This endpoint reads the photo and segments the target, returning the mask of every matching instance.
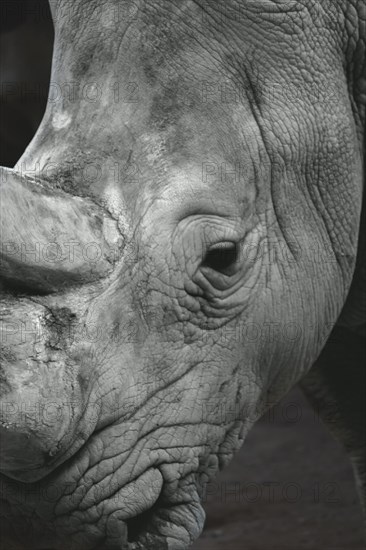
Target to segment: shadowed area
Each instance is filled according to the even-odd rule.
[[[204,507],[207,515],[206,525],[201,537],[193,546],[194,550],[276,550],[280,548],[284,550],[363,550],[365,546],[362,522],[362,513],[355,487],[353,474],[348,457],[339,443],[333,439],[299,389],[295,388],[258,422],[248,436],[244,445],[228,467],[207,487]]]
[[[46,105],[49,85],[54,34],[48,0],[14,0],[0,2],[0,8],[0,166],[13,167],[20,157],[35,133],[42,118]]]

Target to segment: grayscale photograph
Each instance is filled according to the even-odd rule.
[[[0,550],[366,550],[366,246],[365,242],[366,120],[366,0],[0,0]]]

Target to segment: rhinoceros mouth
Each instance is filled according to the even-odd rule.
[[[137,546],[136,545],[141,537],[148,532],[150,527],[154,524],[154,517],[159,514],[160,509],[164,508],[164,499],[161,492],[158,497],[155,503],[151,507],[140,514],[130,519],[126,520],[127,532],[127,539],[128,543],[134,543],[133,546]]]
[[[176,550],[187,550],[200,535],[205,521],[205,514],[200,501],[198,487],[196,483],[196,475],[192,473],[183,478],[168,482],[164,477],[164,464],[147,470],[138,477],[136,484],[130,482],[123,488],[135,492],[137,504],[131,508],[131,503],[127,503],[129,509],[127,513],[123,515],[124,533],[124,540],[113,540],[113,533],[109,532],[103,545],[97,546],[98,550],[159,550],[170,547]],[[143,487],[153,489],[148,499]],[[121,517],[122,511],[117,511],[116,520]]]
[[[54,532],[45,525],[45,534],[43,531],[41,515],[32,528],[32,538],[24,546],[16,546],[20,550],[66,550],[66,548],[79,548],[83,550],[147,550],[161,550],[168,547],[177,550],[187,550],[199,536],[203,528],[205,516],[200,500],[196,476],[193,472],[182,478],[177,474],[175,481],[166,479],[165,463],[141,469],[135,479],[122,481],[116,494],[105,494],[99,503],[92,504],[93,494],[84,493],[84,497],[76,503],[72,503],[73,498],[78,499],[77,495],[70,494],[70,505],[74,504],[68,513],[64,508],[60,516],[69,517],[71,526],[74,514],[78,517],[87,516],[91,508],[107,509],[114,508],[106,520],[96,519],[95,527],[99,534],[92,535],[86,524],[85,537],[81,545],[68,528],[68,522],[62,526],[57,527],[57,516]],[[14,524],[23,520],[14,518]],[[60,467],[67,468],[67,464]],[[6,476],[2,475],[4,481]]]
[[[187,550],[202,532],[205,519],[205,514],[199,499],[197,487],[191,475],[190,478],[188,491],[178,486],[176,493],[171,495],[165,484],[160,494],[153,506],[141,514],[127,521],[127,545],[126,550],[155,550],[167,548],[174,548],[174,550]],[[105,550],[109,550],[108,545]]]

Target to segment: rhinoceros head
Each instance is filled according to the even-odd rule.
[[[362,173],[358,112],[347,91],[347,74],[341,69],[352,54],[342,31],[341,2],[334,2],[327,13],[310,2],[229,2],[125,2],[110,0],[61,0],[52,4],[55,29],[55,45],[48,106],[39,130],[15,168],[1,172],[2,255],[1,478],[3,493],[4,536],[10,548],[113,548],[186,549],[202,530],[204,516],[200,500],[206,481],[228,462],[255,420],[306,372],[318,355],[340,311],[350,285],[356,253]]]

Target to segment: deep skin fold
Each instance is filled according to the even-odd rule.
[[[34,470],[21,469],[23,457],[18,455],[19,469],[2,475],[2,532],[7,548],[152,548],[186,549],[202,528],[203,513],[198,503],[197,489],[228,462],[254,421],[307,372],[319,354],[345,302],[354,271],[362,189],[362,160],[358,151],[365,106],[349,94],[344,67],[360,64],[344,30],[347,11],[341,2],[325,2],[317,13],[312,2],[296,2],[296,9],[281,11],[281,2],[249,3],[241,20],[219,16],[220,2],[206,8],[204,19],[200,2],[141,3],[136,19],[113,23],[91,2],[62,3],[56,19],[56,38],[52,82],[99,83],[105,91],[97,107],[86,100],[51,102],[39,131],[18,165],[50,167],[42,176],[68,193],[92,199],[116,219],[126,242],[125,254],[111,275],[97,282],[45,297],[17,298],[27,316],[37,307],[42,323],[46,313],[73,315],[76,331],[83,335],[83,327],[101,327],[99,338],[67,336],[68,324],[49,323],[42,333],[45,359],[35,356],[33,362],[51,362],[52,341],[59,344],[60,364],[72,365],[63,378],[73,401],[82,402],[78,416],[71,418],[69,431],[76,446],[63,446],[46,424],[35,422],[31,430],[39,435],[41,453],[34,452]],[[220,291],[215,287],[216,273],[203,275],[199,265],[208,246],[229,238],[242,242],[243,261],[237,266],[236,284]],[[263,327],[280,321],[301,326],[301,338],[295,345],[282,336],[274,342],[243,340],[243,329],[249,322]],[[136,543],[127,545],[124,519],[130,505],[132,517],[142,511],[145,497],[149,505],[158,498],[161,506]],[[226,104],[215,86],[206,88],[208,100],[203,100],[201,82],[220,84],[228,79],[240,89],[240,101]],[[139,102],[115,101],[115,80],[123,92],[129,82],[138,82]],[[122,491],[148,471],[152,471],[150,482],[127,497]],[[30,355],[33,344],[19,346],[15,341],[11,348],[20,362]],[[101,178],[85,178],[84,167],[93,162],[102,166]],[[338,119],[322,95],[332,81]],[[240,177],[221,176],[221,166],[227,174],[238,163],[245,168]],[[229,410],[219,410],[223,385]],[[138,179],[128,178],[130,165],[138,167]],[[248,252],[261,245],[261,253],[253,258]],[[126,170],[116,179],[114,164]],[[347,213],[337,210],[340,196]],[[65,417],[69,409],[67,401],[62,408]],[[58,498],[46,493],[53,487]],[[330,22],[339,32],[328,31]],[[321,95],[314,102],[314,89]],[[109,1],[102,12],[108,14]]]

